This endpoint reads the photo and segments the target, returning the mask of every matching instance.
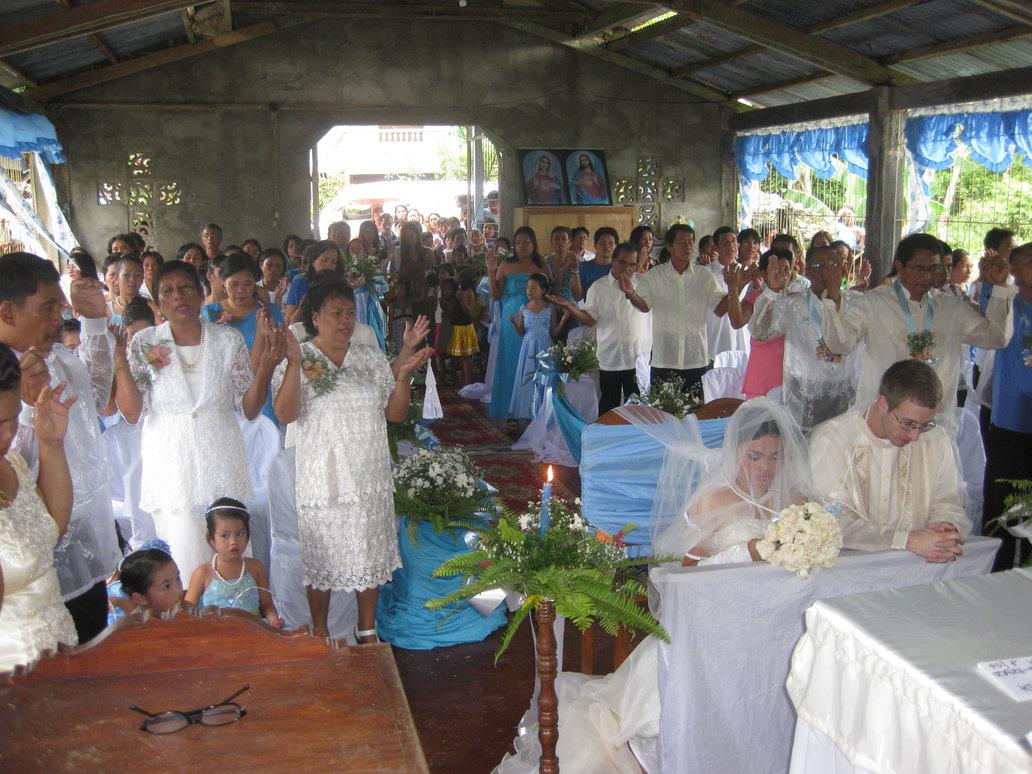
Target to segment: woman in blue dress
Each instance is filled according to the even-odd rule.
[[[554,305],[545,301],[545,296],[550,290],[548,277],[542,273],[534,273],[528,279],[526,289],[528,300],[509,321],[522,337],[522,345],[518,355],[509,414],[516,419],[531,419],[536,385],[531,379],[538,366],[534,356],[550,348],[558,331],[565,319],[561,320]]]
[[[305,272],[293,277],[284,302],[283,316],[290,325],[301,320],[300,308],[303,300],[308,291],[309,284],[318,272],[326,270],[341,271],[341,257],[339,248],[335,243],[329,240],[322,240],[312,244],[304,250],[303,259],[305,266]]]
[[[350,241],[348,249],[349,255],[345,264],[349,285],[354,289],[357,322],[366,324],[372,328],[381,350],[386,351],[386,316],[381,302],[383,294],[380,290],[382,277],[378,275],[371,284],[365,276],[351,276],[350,269],[356,261],[377,260],[367,255],[362,239],[356,238]]]
[[[522,338],[513,326],[504,324],[512,316],[527,302],[526,285],[530,275],[542,270],[543,262],[539,254],[535,232],[529,227],[523,226],[516,230],[513,240],[514,254],[503,259],[492,250],[487,257],[488,274],[490,278],[492,298],[501,301],[500,327],[492,383],[489,416],[497,418],[511,418],[510,409],[518,356],[522,345]]]
[[[283,324],[284,320],[277,306],[260,302],[255,293],[258,278],[253,267],[254,263],[246,255],[233,254],[226,257],[218,268],[227,296],[222,301],[208,304],[202,308],[202,318],[209,322],[226,324],[237,329],[242,335],[252,359],[252,369],[259,354],[254,349],[260,314],[266,314],[271,322],[277,325]],[[271,392],[261,412],[279,426],[272,407]]]

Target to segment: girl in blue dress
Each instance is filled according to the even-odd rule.
[[[530,227],[524,226],[516,230],[513,240],[515,251],[512,256],[496,254],[495,249],[488,253],[487,266],[491,284],[492,299],[501,300],[501,311],[500,320],[507,321],[528,301],[526,287],[530,275],[542,271],[543,262],[539,254],[535,232]],[[491,388],[489,416],[497,418],[513,418],[510,411],[515,375],[522,339],[514,327],[503,323],[500,327]]]
[[[218,498],[205,512],[208,542],[215,552],[211,562],[205,562],[193,571],[185,597],[185,602],[202,609],[208,606],[241,609],[263,618],[273,627],[282,628],[284,624],[273,603],[266,570],[260,561],[243,555],[249,540],[249,514],[243,503],[232,498]]]
[[[252,261],[243,254],[234,254],[226,257],[220,265],[218,270],[226,293],[226,299],[202,306],[202,318],[209,322],[229,325],[240,332],[251,355],[253,369],[260,354],[255,350],[260,315],[267,315],[270,322],[278,326],[285,321],[277,305],[260,302],[255,292],[258,278]],[[279,426],[272,408],[271,393],[262,410],[263,414]]]
[[[551,347],[555,337],[568,315],[559,316],[556,306],[544,300],[550,288],[548,277],[542,273],[534,273],[528,278],[526,290],[529,301],[508,319],[518,334],[522,336],[522,344],[517,360],[509,415],[517,419],[531,419],[533,415],[532,408],[535,386],[532,380],[533,373],[538,369],[535,355]]]

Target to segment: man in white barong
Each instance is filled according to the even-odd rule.
[[[897,246],[894,263],[898,277],[893,283],[870,290],[854,303],[843,304],[840,282],[846,268],[828,274],[821,314],[825,343],[833,353],[846,355],[864,343],[861,373],[857,390],[856,405],[865,407],[875,400],[881,374],[894,362],[909,357],[922,360],[933,367],[949,400],[937,406],[936,421],[952,432],[956,430],[954,402],[959,380],[962,344],[991,349],[1000,349],[1008,343],[1013,330],[1012,309],[1016,288],[1007,284],[1009,269],[1007,262],[996,258],[988,260],[984,274],[994,287],[984,316],[960,300],[940,294],[930,295],[933,278],[941,269],[942,243],[932,235],[919,233],[906,236]]]
[[[881,378],[876,400],[864,407],[857,407],[816,427],[810,439],[810,460],[816,492],[838,511],[844,547],[870,551],[892,549],[907,550],[934,563],[950,562],[960,556],[972,526],[964,511],[959,467],[951,434],[935,424],[936,411],[943,398],[943,388],[933,368],[917,360],[909,359],[892,364]]]
[[[752,338],[759,340],[780,336],[785,336],[782,397],[783,403],[805,434],[820,423],[844,413],[854,402],[856,393],[854,383],[857,352],[842,356],[830,351],[824,341],[820,310],[822,295],[826,288],[824,275],[841,262],[831,246],[818,246],[807,249],[805,276],[809,282],[776,287],[769,281],[755,303],[749,327]],[[858,300],[863,294],[846,289],[842,295],[843,309]]]
[[[749,342],[750,338],[747,326],[735,329],[729,316],[710,315],[706,321],[707,350],[711,362],[720,352],[736,350],[748,353],[750,348]],[[706,266],[713,274],[719,289],[725,293],[728,289],[724,274],[727,267],[738,264],[738,244],[736,231],[729,226],[721,226],[712,234],[712,239],[717,248],[717,259]],[[743,298],[749,284],[748,280],[739,286],[739,299]],[[746,271],[745,276],[751,281],[752,275]]]
[[[67,383],[66,395],[75,395],[64,444],[73,486],[73,503],[70,521],[53,554],[64,603],[73,617],[80,643],[85,643],[102,631],[107,621],[106,581],[121,559],[107,483],[111,477],[105,441],[101,437],[98,412],[109,400],[113,375],[113,353],[107,328],[106,307],[98,281],[84,277],[73,280],[70,287],[71,307],[81,322],[81,343],[77,352],[60,344],[61,313],[68,306],[60,285],[58,272],[50,261],[24,252],[0,256],[0,341],[18,352],[21,364],[23,405],[15,448],[35,470],[38,458],[33,427],[33,399],[45,384]]]

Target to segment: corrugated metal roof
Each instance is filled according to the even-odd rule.
[[[1018,22],[983,8],[976,0],[920,0],[885,15],[820,33],[819,37],[875,59],[974,35],[1013,28]],[[837,75],[768,92],[758,91],[765,87],[804,77],[823,68],[776,49],[767,50],[693,72],[689,77],[730,93],[750,92],[749,101],[765,106],[815,99],[863,90],[868,85]],[[695,22],[653,38],[646,37],[618,50],[620,54],[669,72],[754,46],[753,41],[702,22]],[[924,82],[1032,65],[1032,37],[990,44],[971,50],[893,64],[894,68]],[[81,37],[7,57],[9,63],[41,83],[106,63],[104,55],[90,39]],[[760,18],[799,29],[881,5],[884,0],[749,0],[736,7]],[[179,12],[170,12],[100,33],[99,38],[122,60],[187,41]],[[62,10],[56,0],[0,0],[0,25]],[[613,6],[612,1],[578,0],[578,5],[596,16]],[[285,18],[234,13],[237,28],[260,21]],[[455,0],[421,0],[421,4],[453,5]],[[402,0],[380,0],[385,5],[400,4]],[[659,7],[653,11],[642,5],[643,13],[660,13]],[[556,28],[570,34],[571,28],[557,24]],[[81,5],[95,0],[75,0]]]
[[[777,83],[804,76],[817,70],[815,66],[773,51],[763,51],[714,68],[698,71],[692,76],[703,82],[728,92],[737,92],[768,84]]]
[[[7,24],[44,15],[58,8],[57,4],[48,0],[5,0],[0,7],[0,24]]]
[[[171,12],[147,19],[140,22],[119,27],[99,35],[110,48],[122,59],[136,52],[186,41],[186,34],[180,12]]]
[[[75,39],[52,45],[33,49],[7,58],[14,66],[39,81],[53,79],[108,61],[99,48],[85,37]]]

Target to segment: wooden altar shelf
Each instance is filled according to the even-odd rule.
[[[301,633],[285,634],[272,629],[241,610],[206,611],[199,616],[184,612],[169,620],[129,618],[110,628],[91,644],[43,659],[30,674],[0,677],[0,756],[7,771],[133,771],[145,766],[149,770],[296,771],[311,768],[335,771],[416,772],[428,771],[389,645],[383,643],[350,647]],[[143,716],[128,709],[135,704],[151,712],[198,709],[220,701],[247,684],[251,688],[237,699],[247,713],[236,723],[218,727],[191,725],[173,734],[155,735],[139,730]]]

